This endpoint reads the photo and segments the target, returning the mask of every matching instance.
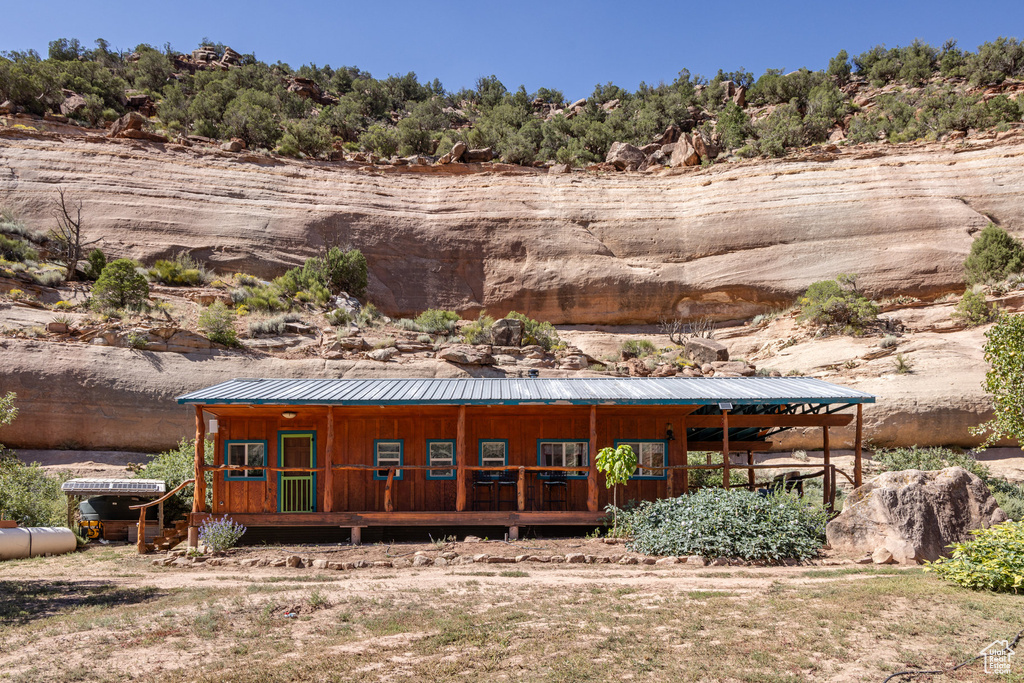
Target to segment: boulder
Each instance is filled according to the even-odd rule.
[[[233,139],[227,142],[226,142],[221,145],[221,150],[229,152],[241,152],[244,148],[242,144],[238,141]]]
[[[746,103],[745,100],[746,86],[738,86],[735,92],[732,97],[733,102],[740,108],[745,108]]]
[[[720,147],[714,143],[710,135],[702,132],[694,132],[691,139],[694,148],[701,158],[707,160],[713,160],[720,154]]]
[[[565,174],[570,173],[571,170],[568,164],[555,164],[548,168],[549,174]]]
[[[110,130],[106,135],[111,138],[120,137],[125,137],[124,132],[131,130],[140,130],[146,121],[145,117],[135,111],[127,113],[115,121],[112,125]]]
[[[488,352],[478,347],[460,344],[447,347],[437,354],[437,358],[455,363],[465,365],[494,365],[494,358]]]
[[[729,352],[727,347],[721,343],[712,339],[700,337],[692,337],[686,341],[685,349],[686,357],[690,360],[702,366],[702,371],[704,365],[713,363],[717,361],[729,361]],[[708,367],[709,371],[714,367]]]
[[[64,101],[60,104],[60,111],[62,115],[69,116],[73,116],[79,112],[87,106],[86,100],[81,95],[67,90]]]
[[[646,155],[639,149],[631,144],[620,142],[615,142],[611,146],[606,157],[605,163],[611,164],[618,170],[637,170],[646,159]]]
[[[130,139],[144,140],[164,143],[168,142],[168,138],[158,134],[142,130],[131,129],[124,132],[118,137]]]
[[[674,376],[678,373],[672,365],[666,364],[657,366],[652,374],[653,377],[669,377]]]
[[[842,512],[826,526],[826,537],[833,550],[846,554],[859,556],[870,554],[876,563],[896,562],[917,563],[936,560],[949,554],[949,545],[970,539],[970,531],[983,528],[1006,521],[1007,516],[997,505],[987,485],[978,477],[958,466],[935,471],[908,470],[884,473],[852,492],[846,501]]]
[[[399,353],[398,349],[394,347],[387,347],[368,352],[367,356],[369,359],[381,362],[387,362]]]
[[[671,154],[671,164],[672,168],[695,166],[700,164],[700,156],[695,149],[689,136],[684,134],[680,136],[679,140],[676,142]]]
[[[478,163],[491,161],[494,157],[494,152],[492,148],[488,147],[488,148],[466,150],[463,154],[463,160],[468,163]]]
[[[496,321],[491,328],[491,335],[493,344],[498,346],[513,347],[517,347],[521,346],[525,327],[523,322],[517,319],[505,318]]]
[[[459,141],[454,143],[450,153],[450,161],[455,162],[462,160],[462,158],[467,149],[466,142]]]
[[[662,146],[674,143],[678,140],[682,133],[681,129],[676,124],[672,124],[667,127],[665,131],[654,143]]]

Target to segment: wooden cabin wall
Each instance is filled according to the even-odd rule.
[[[426,440],[456,438],[458,408],[450,407],[335,408],[334,464],[373,465],[374,440],[402,439],[404,465],[427,465]],[[509,466],[537,466],[537,439],[589,441],[590,411],[589,406],[558,406],[478,407],[467,407],[465,465],[478,465],[480,440],[507,439]],[[280,417],[281,408],[207,408],[219,418],[215,464],[224,465],[227,440],[266,440],[269,464],[278,464],[278,431],[316,431],[317,466],[325,464],[327,408],[299,406],[296,419],[286,420]],[[672,423],[676,435],[684,434],[685,409],[604,406],[597,409],[597,449],[613,445],[617,439],[664,440],[668,423]],[[277,475],[269,472],[266,481],[225,481],[223,473],[215,473],[213,513],[277,512]],[[428,480],[426,470],[406,470],[402,479],[394,482],[393,501],[395,511],[434,511],[455,510],[456,480]],[[333,470],[333,511],[384,511],[385,481],[373,479],[373,470]],[[677,477],[676,491],[669,493],[665,479],[640,479],[618,489],[619,504],[635,498],[649,500],[683,492]],[[586,510],[588,481],[581,478],[568,481],[568,510]],[[682,464],[682,446],[679,440],[669,442],[669,464]],[[534,507],[539,510],[543,488],[535,472],[527,475],[533,485]],[[605,487],[603,475],[598,474],[600,509],[612,501],[611,491]],[[317,510],[323,510],[324,474],[317,473]],[[467,509],[473,509],[472,473],[467,472]]]

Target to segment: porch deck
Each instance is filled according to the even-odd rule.
[[[534,526],[593,526],[599,524],[607,515],[603,512],[577,511],[448,511],[431,512],[414,511],[392,512],[323,512],[301,513],[234,513],[230,515],[233,520],[248,527],[271,526],[279,527],[320,526],[355,527],[416,526],[502,526],[511,527]],[[218,518],[219,514],[191,513],[190,525],[197,526],[207,519]]]

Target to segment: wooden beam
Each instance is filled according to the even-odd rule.
[[[393,512],[394,509],[392,497],[392,491],[395,472],[395,468],[391,467],[388,471],[388,475],[384,492],[384,512]]]
[[[526,498],[525,494],[526,484],[526,471],[524,466],[519,468],[517,483],[517,508],[520,512],[525,510],[525,502]]]
[[[195,477],[193,504],[193,512],[205,512],[205,499],[206,493],[204,469],[205,465],[205,426],[202,407],[197,405],[195,409],[195,426],[196,430],[195,445],[195,461],[194,465]]]
[[[333,465],[335,458],[335,439],[334,406],[328,406],[327,411],[327,426],[325,450],[324,477],[324,494],[323,511],[328,512],[333,511],[334,501],[334,484]]]
[[[829,428],[826,426],[822,428],[823,432],[823,462],[824,466],[823,487],[823,505],[828,508],[831,497],[831,488],[833,485],[830,469],[830,449]]]
[[[723,487],[728,491],[730,487],[730,466],[729,443],[729,410],[723,410],[721,417],[721,425],[723,432],[722,453],[723,451]]]
[[[588,494],[587,495],[587,510],[595,513],[598,509],[598,494],[597,451],[597,415],[596,406],[591,405],[589,413],[589,430],[588,463],[589,469],[587,475]]]
[[[863,408],[862,404],[857,404],[856,413],[855,441],[854,448],[855,452],[854,475],[854,486],[858,488],[863,484],[862,477],[862,439],[863,417]]]
[[[842,427],[850,424],[854,418],[854,414],[846,414],[835,413],[820,415],[815,414],[793,415],[743,415],[731,414],[729,420],[731,427],[736,428],[806,427],[816,427],[823,426]],[[689,415],[686,419],[686,425],[690,428],[715,428],[721,425],[720,415]]]
[[[465,457],[466,459],[466,406],[459,406],[457,422],[456,455],[456,477],[457,481],[456,504],[456,511],[461,512],[465,510],[466,504]]]
[[[766,451],[770,449],[772,445],[772,441],[730,441],[729,446],[731,450],[744,451],[744,450],[761,451]],[[689,451],[707,451],[718,452],[722,451],[724,444],[722,441],[700,441],[696,442],[689,442]],[[730,420],[730,427],[732,426]]]

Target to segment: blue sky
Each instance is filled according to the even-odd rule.
[[[918,38],[938,46],[951,37],[957,39],[961,48],[975,50],[979,44],[1002,35],[1024,38],[1024,2],[1016,0],[931,1],[788,2],[743,0],[711,2],[632,0],[475,1],[371,0],[360,2],[314,0],[285,3],[264,0],[146,3],[111,6],[50,0],[42,6],[29,2],[4,2],[0,32],[0,51],[35,49],[45,56],[48,42],[56,37],[77,37],[89,47],[98,36],[125,50],[145,42],[161,48],[166,41],[179,51],[188,52],[205,36],[269,62],[282,61],[296,67],[304,63],[358,66],[378,77],[413,71],[423,80],[439,78],[449,91],[473,86],[478,76],[496,74],[510,90],[523,83],[530,92],[542,87],[562,89],[570,100],[591,94],[595,84],[610,81],[633,90],[639,82],[671,82],[682,67],[704,75],[744,68],[758,75],[768,68],[823,68],[840,48],[854,55],[877,44],[904,45]]]

